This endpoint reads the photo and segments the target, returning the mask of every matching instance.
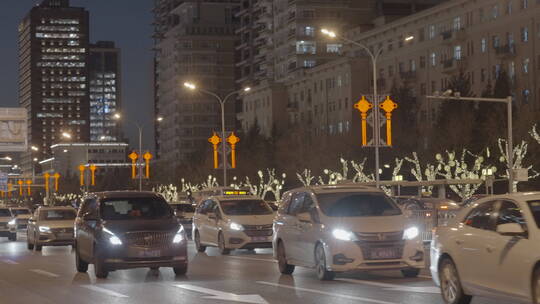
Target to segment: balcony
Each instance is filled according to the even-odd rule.
[[[454,42],[455,41],[463,41],[467,40],[467,34],[465,28],[461,28],[458,30],[451,30],[440,33],[444,44],[450,44]]]
[[[495,47],[495,49],[496,55],[503,58],[511,58],[516,56],[516,48],[515,44],[508,44],[503,46]]]
[[[464,69],[465,66],[467,62],[466,58],[463,57],[459,59],[452,58],[447,60],[443,62],[443,73],[450,74],[452,74],[459,71],[460,70]]]
[[[403,80],[412,80],[416,79],[416,75],[417,77],[416,71],[409,71],[405,72],[401,72],[400,74],[400,78]]]

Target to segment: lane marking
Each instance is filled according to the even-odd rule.
[[[39,269],[30,269],[29,271],[39,274],[44,275],[46,276],[55,278],[59,277],[59,275]]]
[[[374,299],[354,296],[326,292],[318,290],[311,289],[292,286],[275,283],[261,281],[257,281],[258,284],[266,285],[271,286],[301,291],[324,295],[341,298],[366,302],[370,303],[385,304],[399,304],[401,303],[383,301]]]
[[[121,298],[129,298],[129,296],[123,294],[107,289],[103,288],[93,285],[81,285],[81,287],[97,292],[105,294],[111,296]]]
[[[19,264],[19,263],[9,259],[6,259],[2,260],[2,262],[8,264],[15,265]]]
[[[238,259],[242,260],[246,260],[261,261],[273,263],[277,263],[277,261],[272,259],[253,258],[249,257],[233,256],[232,256],[228,256],[228,258]]]
[[[227,301],[247,303],[258,304],[270,304],[266,300],[259,295],[258,294],[242,295],[220,291],[206,288],[193,285],[185,284],[180,285],[173,285],[176,287],[200,293],[212,295],[210,296],[205,296],[204,299],[212,299],[222,301]]]
[[[430,286],[407,286],[387,283],[377,282],[362,280],[342,278],[339,278],[335,281],[340,281],[358,284],[374,286],[383,288],[390,291],[401,291],[419,293],[440,294],[440,290],[438,287]]]

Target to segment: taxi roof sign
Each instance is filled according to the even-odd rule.
[[[242,190],[226,190],[228,191],[224,191],[224,195],[250,195],[252,194],[248,191]]]

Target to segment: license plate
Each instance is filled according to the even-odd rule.
[[[398,255],[398,250],[395,248],[373,248],[375,249],[371,249],[370,254],[371,259],[392,259],[399,258]]]
[[[141,257],[160,257],[161,255],[161,251],[159,250],[141,250],[138,252],[138,256]]]
[[[267,237],[261,236],[257,237],[253,237],[251,238],[253,242],[262,242],[267,241]]]

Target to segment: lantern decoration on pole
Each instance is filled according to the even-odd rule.
[[[213,136],[208,139],[208,140],[213,146],[213,153],[214,165],[214,169],[217,169],[219,166],[218,147],[218,146],[222,141],[220,137],[214,132]]]
[[[59,173],[55,173],[53,176],[55,180],[55,191],[58,192],[59,186],[59,181],[60,175]]]
[[[235,135],[234,132],[227,138],[227,142],[231,145],[231,168],[236,168],[236,145],[240,140],[240,138]]]
[[[51,176],[47,171],[43,176],[44,176],[45,187],[45,191],[48,195],[49,191],[49,180]]]
[[[8,183],[8,198],[11,198],[13,188],[13,184],[12,183]]]
[[[143,158],[145,161],[145,176],[148,180],[150,177],[150,161],[153,157],[153,156],[150,152],[146,152],[143,156]]]
[[[373,106],[365,97],[366,96],[362,96],[361,100],[354,104],[354,108],[355,108],[359,111],[361,115],[361,119],[362,145],[365,146],[367,145],[367,113],[371,108],[372,110]]]
[[[91,186],[95,186],[95,173],[97,168],[96,165],[93,164],[89,166],[89,169],[91,173]]]
[[[27,189],[27,193],[30,198],[31,195],[31,188],[32,180],[26,180]]]
[[[17,182],[19,186],[19,196],[22,197],[23,195],[23,184],[24,184],[23,180],[18,180],[18,182]]]
[[[80,173],[80,186],[84,186],[84,173],[86,169],[85,165],[82,164],[78,166]]]
[[[386,120],[387,144],[388,146],[392,146],[392,130],[391,121],[392,111],[396,109],[398,106],[395,102],[391,100],[389,96],[387,96],[386,100],[381,104],[379,105],[381,109],[383,109],[386,113]]]
[[[138,155],[135,151],[128,155],[128,158],[130,158],[132,162],[132,179],[135,179],[137,175],[136,167],[136,163],[139,156]]]

